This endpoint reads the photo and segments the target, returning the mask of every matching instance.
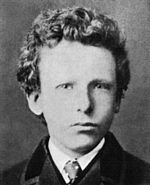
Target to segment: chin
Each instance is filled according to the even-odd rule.
[[[101,138],[93,137],[94,136],[81,135],[83,136],[79,136],[75,139],[72,138],[71,142],[69,142],[70,148],[72,150],[82,155],[83,155],[89,152],[100,142]]]

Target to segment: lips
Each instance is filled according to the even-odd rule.
[[[97,124],[89,122],[80,122],[73,124],[73,126],[77,126],[88,127],[97,127]]]

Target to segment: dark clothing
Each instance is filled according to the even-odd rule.
[[[73,184],[80,185],[150,185],[150,165],[123,150],[115,138],[112,133],[108,132],[105,138],[105,143],[103,147],[97,155],[81,174],[78,179]],[[55,165],[48,150],[48,137],[45,137],[40,143],[33,154],[29,160],[23,162],[8,170],[3,173],[2,185],[65,185],[65,182],[62,177]]]

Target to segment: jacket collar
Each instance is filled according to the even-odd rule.
[[[35,151],[32,155],[31,158],[27,164],[24,171],[22,175],[21,184],[22,185],[40,185],[40,181],[44,180],[45,184],[53,184],[52,179],[56,180],[54,181],[58,181],[57,183],[55,182],[55,184],[59,185],[59,182],[63,183],[63,179],[58,172],[58,176],[56,175],[58,170],[54,168],[56,167],[50,159],[50,155],[47,147],[48,145],[49,136],[45,136],[47,137],[44,137]],[[104,183],[113,184],[119,183],[122,172],[123,156],[123,151],[121,147],[115,138],[112,133],[108,132],[106,135],[105,139],[106,139],[105,143],[101,151],[97,154],[96,158],[91,162],[94,163],[99,164],[93,168],[93,171],[95,167],[98,168],[99,176],[100,181]],[[53,177],[56,176],[55,178]]]
[[[105,143],[101,151],[100,152],[100,156],[101,170],[101,174],[103,177],[107,177],[113,180],[115,183],[116,184],[120,183],[123,179],[124,178],[123,176],[125,168],[124,164],[125,164],[124,152],[122,148],[114,136],[111,132],[108,132],[106,135],[105,139]]]
[[[39,185],[39,178],[44,164],[48,154],[46,147],[48,144],[49,136],[45,136],[41,141],[38,146],[35,150],[34,152],[31,156],[31,157],[27,163],[27,165],[26,165],[24,170],[22,174],[21,181],[21,185],[33,185],[31,184]]]

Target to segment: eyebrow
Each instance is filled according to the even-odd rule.
[[[88,84],[99,83],[105,83],[111,85],[109,86],[114,86],[114,81],[103,79],[95,79],[89,82],[91,83]]]
[[[55,86],[58,87],[59,85],[70,84],[75,84],[77,82],[73,81],[67,81],[67,80],[64,82],[56,82],[59,84]]]

